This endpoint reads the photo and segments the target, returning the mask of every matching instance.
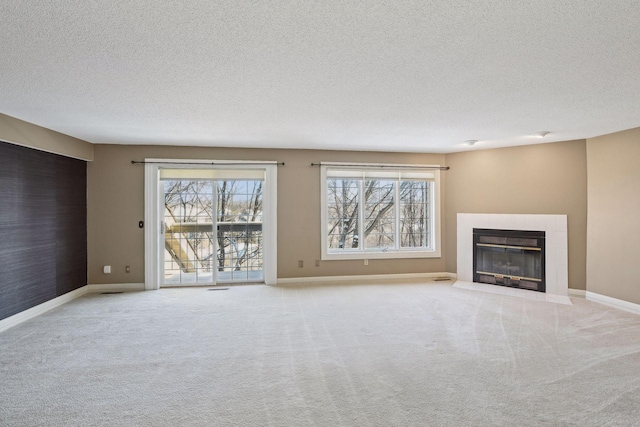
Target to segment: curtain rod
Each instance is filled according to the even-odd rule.
[[[381,168],[404,169],[423,169],[444,170],[448,170],[451,168],[448,166],[430,166],[408,165],[388,165],[378,164],[380,165],[372,164],[356,164],[334,163],[311,163],[311,166],[329,166],[344,167],[367,168]]]
[[[187,165],[205,165],[203,166],[212,165],[227,165],[231,166],[240,165],[274,165],[283,166],[286,164],[283,162],[259,162],[261,161],[253,162],[173,162],[151,161],[138,161],[132,160],[130,164],[164,164]]]

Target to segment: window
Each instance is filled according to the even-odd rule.
[[[331,164],[321,165],[322,193],[322,259],[416,258],[440,256],[439,231],[439,169],[432,167],[412,167],[397,165],[349,165]]]

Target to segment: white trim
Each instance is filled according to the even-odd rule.
[[[586,291],[586,299],[590,301],[596,302],[604,305],[622,310],[636,314],[640,314],[640,305],[638,304],[615,298],[611,297],[588,291]]]
[[[159,165],[155,164],[145,164],[145,181],[144,185],[145,191],[144,197],[145,201],[145,214],[144,212],[145,223],[145,290],[155,290],[159,289],[162,265],[158,261],[160,233],[158,233],[160,225],[159,212],[163,212],[157,207],[153,210],[151,206],[159,206],[160,201],[159,192]]]
[[[34,318],[50,310],[58,307],[80,297],[91,293],[129,291],[142,291],[146,288],[144,283],[124,283],[120,284],[95,284],[87,285],[28,309],[7,318],[0,320],[0,333],[10,328],[26,321]]]
[[[277,187],[277,164],[265,166],[265,181],[263,199],[263,275],[265,284],[274,286],[277,282]]]
[[[112,292],[145,291],[145,283],[121,283],[119,284],[90,284],[86,286],[88,294],[89,293]]]
[[[569,288],[568,291],[568,295],[571,297],[581,298],[585,298],[586,296],[586,290],[574,289]]]
[[[4,319],[0,320],[0,332],[4,331],[21,323],[36,317],[50,310],[58,307],[81,296],[85,295],[88,291],[86,286],[77,289],[45,302]]]
[[[433,251],[429,257],[434,257],[441,258],[441,249],[442,245],[441,243],[442,227],[441,212],[442,206],[441,193],[442,195],[440,176],[440,170],[436,170],[435,173],[434,192],[431,210],[433,217],[431,221],[431,230],[433,241]]]
[[[343,253],[337,253],[331,252],[322,254],[321,260],[325,261],[340,260],[353,260],[376,259],[402,259],[425,258],[440,258],[440,254],[439,251],[433,250],[424,250],[420,251],[412,250],[404,250],[400,249],[396,250],[390,249],[386,251],[375,250],[349,251],[348,250]]]
[[[333,282],[352,282],[356,281],[363,282],[367,282],[383,280],[407,280],[426,279],[426,280],[445,277],[451,280],[456,280],[456,274],[447,272],[435,272],[433,273],[412,273],[390,274],[366,275],[334,276],[303,277],[291,278],[279,278],[277,281],[277,285],[307,284]]]
[[[321,259],[325,260],[328,252],[327,241],[327,208],[326,204],[327,194],[327,181],[326,168],[321,166],[320,169],[320,181],[321,187],[320,191],[321,227],[320,233],[321,239]],[[362,229],[362,219],[360,214],[359,217],[359,223],[358,225],[359,229]]]

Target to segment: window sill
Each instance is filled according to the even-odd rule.
[[[354,260],[377,259],[406,259],[429,258],[440,258],[441,254],[440,250],[427,250],[425,251],[375,251],[359,252],[337,253],[323,253],[321,257],[322,261],[331,260]]]

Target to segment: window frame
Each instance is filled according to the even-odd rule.
[[[320,163],[321,187],[321,260],[401,259],[420,258],[441,258],[441,200],[440,165],[381,164],[374,164],[370,163],[362,164],[332,162],[330,163]],[[397,173],[399,177],[404,173],[427,172],[433,175],[433,179],[422,179],[422,181],[432,182],[432,190],[429,195],[428,229],[431,235],[430,246],[422,248],[402,248],[401,243],[401,232],[399,227],[401,203],[399,198],[401,178],[396,179],[394,199],[395,220],[396,224],[394,233],[396,245],[395,249],[365,249],[363,223],[364,201],[363,186],[366,178],[353,178],[359,181],[358,205],[359,213],[359,241],[362,242],[360,248],[333,250],[328,249],[328,207],[327,202],[328,180],[332,178],[326,173],[330,169],[336,169],[350,173],[359,172],[364,173],[369,172],[374,174],[383,170],[385,175],[392,173]]]

